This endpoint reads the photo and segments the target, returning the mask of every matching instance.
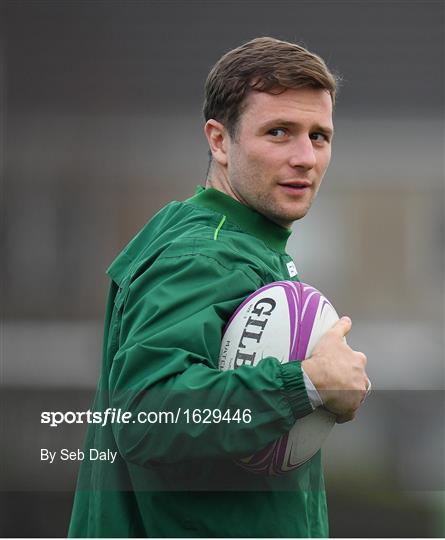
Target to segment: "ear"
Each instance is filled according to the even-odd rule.
[[[208,141],[209,146],[213,159],[222,166],[226,166],[228,161],[227,154],[229,144],[229,135],[223,124],[213,119],[209,119],[204,126],[204,131]]]

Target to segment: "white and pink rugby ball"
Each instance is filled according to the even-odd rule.
[[[228,322],[225,328],[220,349],[219,366],[221,370],[236,369],[243,365],[255,366],[262,358],[270,356],[275,357],[282,363],[293,361],[300,361],[310,356],[314,346],[320,337],[335,324],[339,317],[330,302],[314,287],[301,282],[279,281],[265,286],[252,293],[237,309]],[[295,469],[305,463],[320,449],[335,423],[335,416],[322,408],[318,408],[313,412],[298,420],[288,433],[253,455],[237,461],[245,468],[255,473],[277,475]]]

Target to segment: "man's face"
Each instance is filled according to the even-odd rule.
[[[235,138],[229,140],[227,155],[227,184],[228,193],[244,204],[254,209],[276,223],[289,228],[293,221],[300,219],[307,213],[319,189],[322,179],[330,161],[333,128],[332,119],[332,102],[329,93],[323,89],[303,89],[288,89],[280,94],[271,94],[263,92],[251,92],[247,98],[244,110],[239,120],[237,132]]]

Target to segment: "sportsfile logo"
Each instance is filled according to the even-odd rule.
[[[235,369],[243,365],[253,366],[255,360],[256,352],[248,352],[250,346],[260,343],[263,332],[272,313],[276,306],[276,301],[272,298],[263,298],[256,302],[247,320],[240,338],[235,358]]]

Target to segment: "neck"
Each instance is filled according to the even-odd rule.
[[[216,167],[212,163],[205,185],[206,188],[212,188],[222,192],[236,200],[241,203],[247,205],[240,197],[232,188],[225,170],[221,170],[221,167]]]

